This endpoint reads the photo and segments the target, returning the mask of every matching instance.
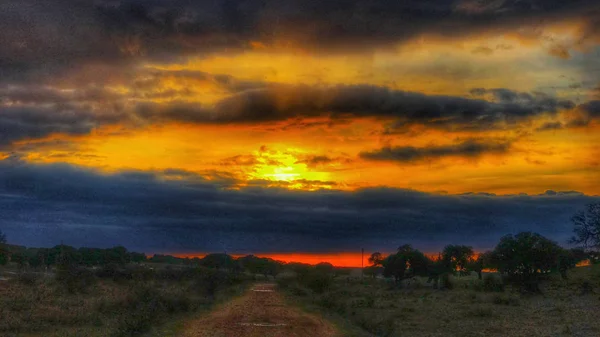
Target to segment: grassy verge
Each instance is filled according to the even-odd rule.
[[[600,336],[600,323],[596,317],[600,309],[600,265],[574,269],[571,273],[569,280],[562,280],[557,274],[542,283],[542,295],[523,295],[509,286],[500,286],[494,282],[479,281],[475,276],[450,277],[451,289],[442,290],[432,289],[424,279],[415,278],[401,288],[383,280],[357,280],[335,279],[326,287],[311,289],[310,285],[288,280],[282,285],[290,302],[300,305],[307,310],[322,314],[340,327],[349,336],[465,336]]]
[[[38,274],[24,273],[8,281],[0,281],[0,336],[87,336],[118,337],[149,335],[163,326],[174,329],[179,318],[208,310],[215,304],[240,292],[246,281],[242,276],[208,269],[152,270],[135,267],[125,268],[106,268],[102,270],[74,269],[57,272],[56,277],[44,277]]]

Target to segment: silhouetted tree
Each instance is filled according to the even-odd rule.
[[[28,265],[33,268],[37,268],[41,266],[44,263],[42,254],[40,254],[40,249],[28,249],[27,252],[28,261]]]
[[[147,259],[146,255],[143,253],[131,252],[129,253],[130,257],[130,261],[136,263],[138,263],[145,262]],[[192,260],[190,260],[190,265],[192,262]]]
[[[16,252],[11,255],[11,261],[16,263],[21,270],[26,264],[28,259],[28,258],[25,252]]]
[[[8,262],[8,258],[9,254],[8,250],[4,247],[4,245],[6,242],[6,236],[1,230],[0,232],[0,265],[6,265]]]
[[[368,258],[368,262],[373,266],[381,266],[382,263],[384,259],[381,253],[379,252],[374,252],[376,253],[372,253],[370,257]]]
[[[325,262],[321,262],[316,265],[315,266],[315,270],[320,273],[332,275],[334,271],[334,267],[331,263]]]
[[[126,248],[122,246],[117,246],[110,249],[105,250],[105,264],[114,264],[121,265],[126,264],[130,262],[130,256]]]
[[[403,279],[414,276],[424,276],[428,274],[429,266],[431,262],[423,253],[409,245],[404,245],[399,247],[397,253],[390,255],[383,260],[382,263],[384,269],[383,273],[385,277],[393,277],[396,283],[399,284]]]
[[[490,260],[491,252],[487,251],[489,252],[482,253],[475,257],[471,257],[468,261],[466,265],[466,270],[476,272],[478,275],[478,279],[482,281],[482,270],[486,268],[490,265]]]
[[[262,258],[252,255],[248,255],[238,259],[237,261],[241,269],[245,270],[253,274],[262,274],[266,278],[269,276],[275,276],[278,272],[282,264],[270,258]]]
[[[456,271],[461,272],[465,272],[468,261],[472,258],[474,253],[472,247],[468,246],[460,245],[448,245],[443,249],[442,257],[446,262],[454,273]]]
[[[233,268],[234,262],[233,258],[230,255],[219,253],[215,254],[210,254],[206,256],[200,260],[200,264],[205,267],[214,268],[218,270],[222,269],[226,269],[230,270]]]
[[[588,259],[588,255],[583,249],[579,248],[574,248],[572,249],[563,249],[559,255],[557,264],[556,268],[560,273],[561,277],[564,279],[568,279],[567,272],[568,270],[573,268],[581,261]]]
[[[582,244],[585,249],[589,249],[600,250],[600,203],[596,203],[587,205],[586,209],[578,212],[571,218],[571,220],[574,226],[574,232],[575,234],[570,241],[575,244]]]
[[[507,274],[512,281],[516,282],[521,286],[523,290],[531,292],[539,292],[539,276],[549,272],[558,265],[559,257],[564,250],[554,242],[536,233],[528,232],[523,232],[514,236],[510,235],[504,236],[491,254],[491,264],[498,269],[499,272]]]

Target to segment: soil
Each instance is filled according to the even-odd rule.
[[[309,314],[287,303],[275,284],[256,284],[242,296],[217,308],[212,313],[186,323],[182,337],[273,337],[277,336],[294,337],[340,337],[338,330],[329,322],[313,314]]]

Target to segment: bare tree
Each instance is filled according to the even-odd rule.
[[[574,228],[573,230],[576,235],[571,238],[570,242],[576,244],[582,244],[585,249],[593,249],[600,250],[600,203],[596,203],[587,205],[586,209],[578,212],[571,218]]]

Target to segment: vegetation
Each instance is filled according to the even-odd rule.
[[[28,248],[6,244],[6,237],[0,232],[0,264],[17,272],[17,276],[0,284],[0,335],[65,336],[134,336],[142,334],[178,315],[206,308],[253,278],[273,279],[294,298],[377,336],[424,336],[440,334],[461,336],[490,335],[552,335],[557,331],[567,331],[573,335],[600,335],[600,323],[594,316],[600,308],[596,291],[600,288],[600,264],[573,269],[582,260],[593,260],[598,256],[597,225],[600,221],[597,205],[591,205],[573,218],[575,237],[572,242],[582,244],[581,248],[566,249],[537,233],[526,232],[504,236],[492,251],[477,254],[466,245],[448,245],[436,256],[428,256],[408,244],[402,245],[392,254],[373,253],[368,259],[370,266],[354,276],[349,269],[337,268],[329,263],[321,263],[314,266],[300,263],[284,263],[251,255],[239,258],[224,254],[210,254],[202,258],[180,258],[168,255],[155,255],[149,258],[143,253],[131,252],[121,246],[105,249],[60,245],[50,248]],[[544,301],[536,299],[539,292],[544,294]],[[508,327],[502,322],[512,322]]]

